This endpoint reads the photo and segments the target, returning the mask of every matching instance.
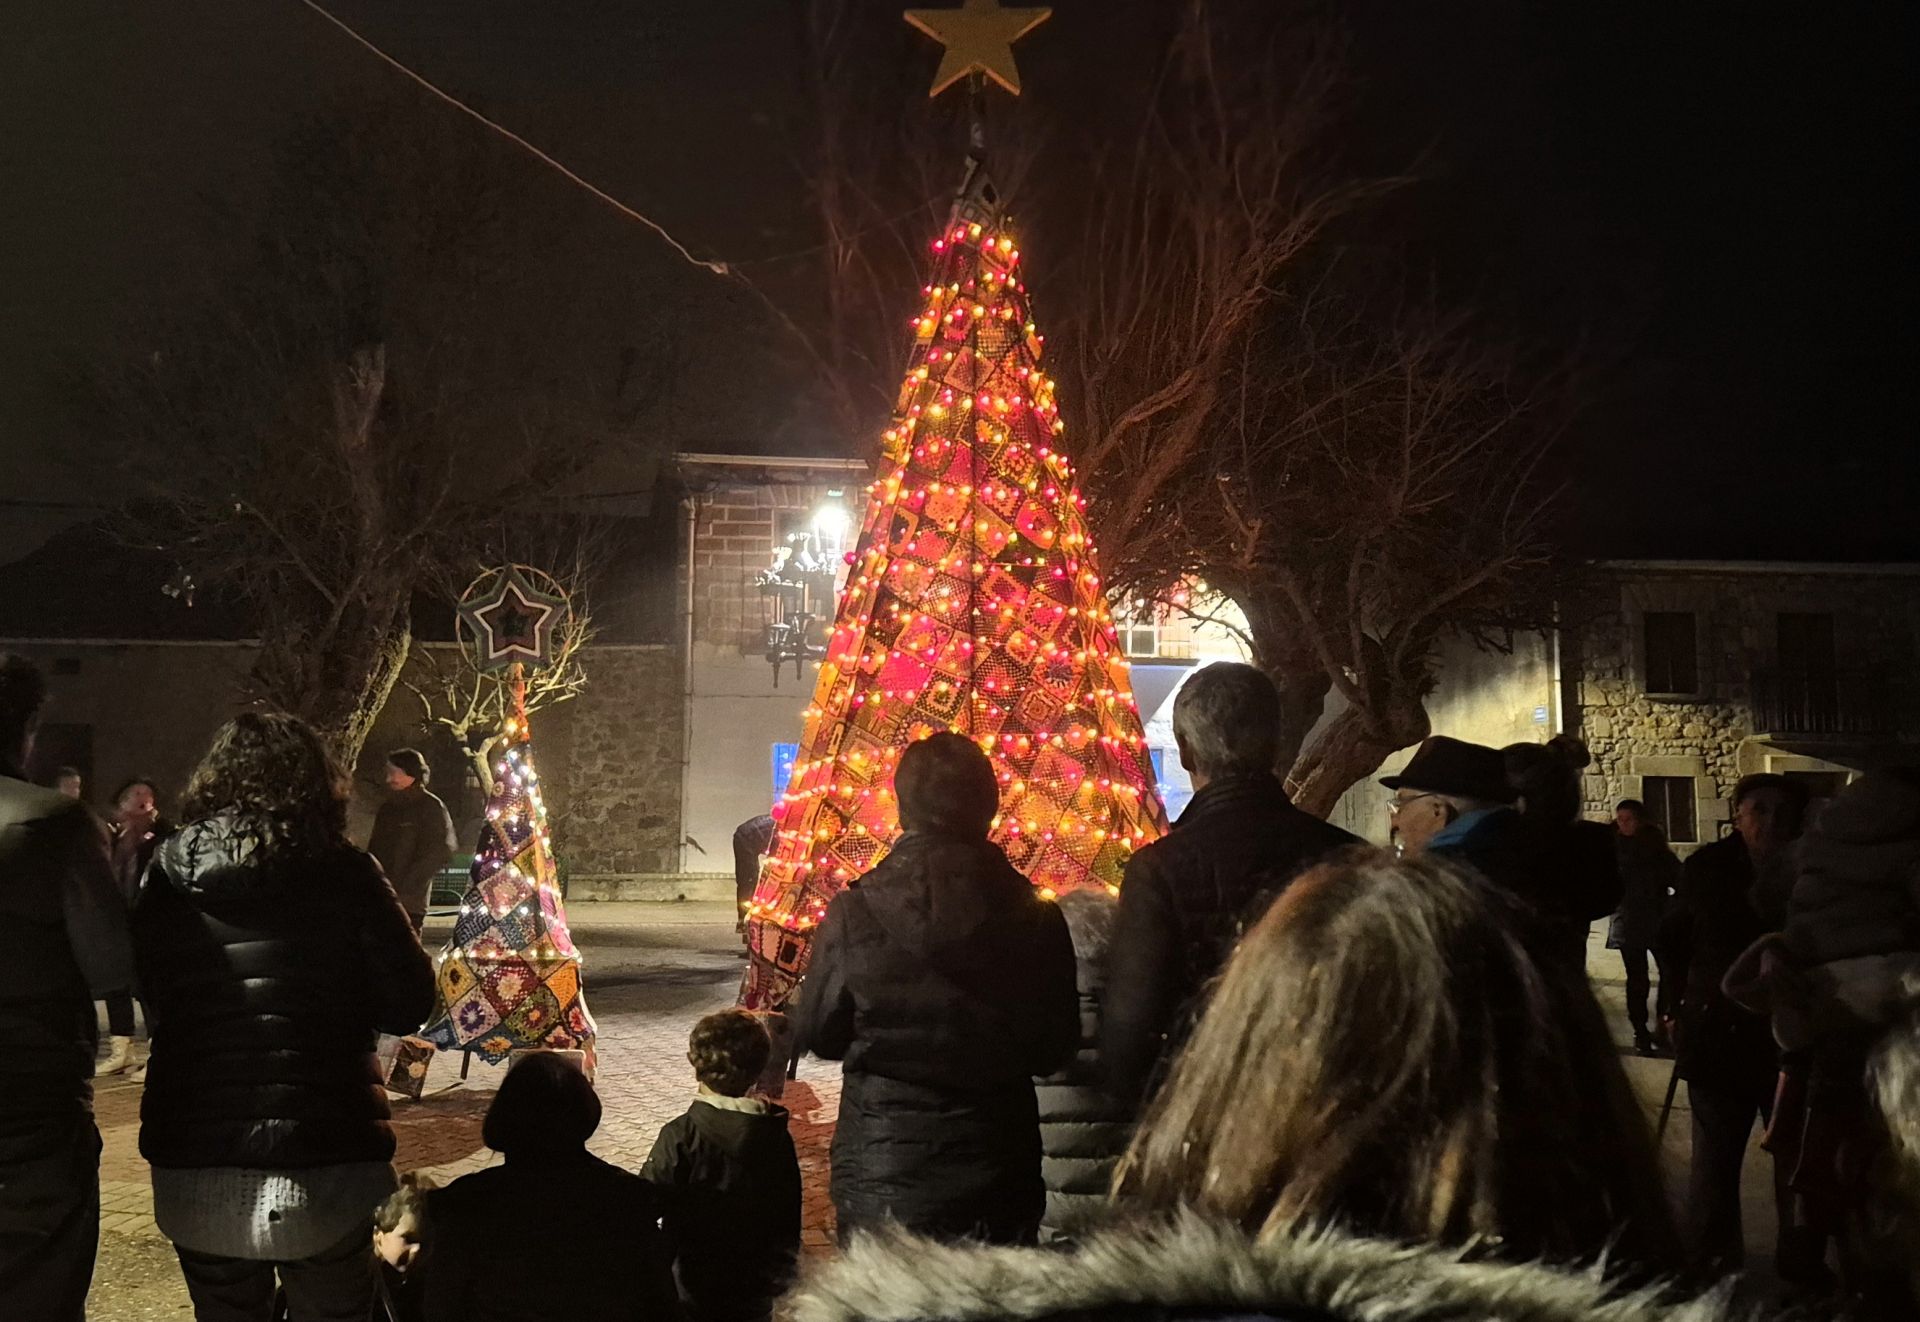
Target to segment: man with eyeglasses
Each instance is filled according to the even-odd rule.
[[[1490,843],[1502,834],[1505,818],[1517,819],[1510,806],[1516,796],[1507,781],[1500,751],[1444,736],[1432,736],[1423,742],[1403,772],[1382,779],[1381,784],[1394,793],[1389,808],[1393,831],[1404,853],[1415,856],[1433,852],[1458,854],[1477,864],[1475,846]]]

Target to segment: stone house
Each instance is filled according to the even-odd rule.
[[[1579,590],[1563,601],[1559,628],[1515,638],[1505,653],[1488,653],[1461,639],[1447,645],[1429,710],[1434,731],[1498,746],[1568,730],[1586,741],[1594,759],[1585,778],[1585,813],[1604,820],[1623,797],[1641,799],[1683,853],[1725,833],[1733,789],[1741,776],[1765,770],[1805,781],[1815,801],[1828,797],[1862,769],[1920,758],[1920,566],[1688,561],[1612,561],[1592,566]],[[1369,781],[1348,792],[1333,819],[1364,837],[1385,840],[1384,792]],[[1403,765],[1411,749],[1390,758],[1384,771]]]

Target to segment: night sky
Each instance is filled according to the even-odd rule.
[[[1425,151],[1433,174],[1384,218],[1450,297],[1470,301],[1528,345],[1603,344],[1612,367],[1572,446],[1577,549],[1597,554],[1920,559],[1911,495],[1920,479],[1904,385],[1914,360],[1912,215],[1914,6],[1897,0],[1842,5],[1469,3],[1346,0],[1363,97],[1349,143],[1354,161],[1386,168]],[[241,210],[261,186],[272,142],[297,118],[333,106],[408,98],[399,79],[293,0],[12,0],[0,31],[0,179],[0,443],[9,459],[6,498],[85,503],[99,484],[62,457],[76,452],[47,381],[112,344],[146,303],[185,295],[197,273],[234,260],[237,239],[209,230],[205,198],[218,194]],[[792,8],[775,0],[333,0],[331,7],[404,59],[662,222],[698,252],[748,258],[803,244],[791,132],[795,82]],[[603,235],[608,270],[656,278],[707,336],[716,372],[752,307],[719,281],[692,278],[648,235],[581,194],[555,211]],[[1101,56],[1126,26],[1124,0],[1066,0],[1020,50],[1029,84],[1097,123]],[[765,389],[736,391],[682,442],[689,449],[754,449],[788,427],[791,401]],[[71,513],[0,507],[0,559],[13,558]],[[569,187],[530,166],[528,188]],[[897,24],[897,4],[875,4],[874,22]],[[936,59],[906,33],[902,58]]]

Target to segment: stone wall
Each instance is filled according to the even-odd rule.
[[[684,697],[678,651],[669,647],[591,646],[582,660],[589,682],[581,696],[534,715],[534,746],[570,891],[597,898],[673,895],[729,898],[732,887],[679,880]],[[245,681],[255,650],[246,645],[75,641],[0,645],[34,659],[48,675],[50,695],[43,719],[60,738],[90,746],[90,800],[102,810],[117,783],[136,774],[157,780],[168,812],[219,725],[247,704]],[[364,842],[378,803],[385,754],[400,745],[420,747],[434,769],[433,788],[449,805],[463,850],[476,840],[484,799],[461,751],[443,730],[423,724],[421,708],[404,681],[419,674],[418,650],[370,735],[355,775],[349,834]]]
[[[1568,632],[1568,663],[1579,678],[1576,728],[1595,756],[1584,788],[1588,815],[1604,818],[1621,798],[1640,798],[1648,776],[1693,777],[1699,840],[1717,839],[1739,777],[1758,771],[1848,771],[1874,760],[1876,739],[1793,741],[1755,727],[1755,677],[1778,665],[1778,616],[1785,611],[1833,615],[1837,661],[1842,668],[1877,666],[1895,677],[1887,737],[1915,730],[1912,679],[1920,621],[1920,579],[1896,572],[1803,572],[1763,568],[1619,567],[1607,571]],[[1691,613],[1696,619],[1698,681],[1693,694],[1664,695],[1647,692],[1643,616],[1650,611]]]
[[[0,649],[20,653],[38,664],[47,678],[49,697],[41,718],[48,734],[40,761],[68,760],[61,747],[88,747],[91,755],[74,759],[90,763],[87,791],[91,804],[104,811],[115,788],[126,779],[145,776],[157,782],[165,802],[176,798],[220,724],[243,705],[246,678],[256,650],[240,643],[65,642],[0,642]]]
[[[588,649],[588,689],[567,705],[571,736],[561,772],[566,784],[563,830],[556,830],[556,846],[566,854],[570,872],[577,877],[663,873],[677,869],[681,808],[683,698],[678,657],[668,648],[621,647]]]

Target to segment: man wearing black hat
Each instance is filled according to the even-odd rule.
[[[1432,852],[1459,855],[1475,863],[1473,844],[1495,840],[1519,820],[1510,806],[1516,796],[1507,781],[1501,753],[1493,748],[1437,735],[1423,741],[1404,771],[1382,779],[1381,784],[1395,793],[1390,807],[1393,829],[1405,852],[1413,856]]]
[[[1512,806],[1519,797],[1509,780],[1503,751],[1442,736],[1425,739],[1404,771],[1381,781],[1395,796],[1390,808],[1395,832],[1408,855],[1430,854],[1463,862],[1523,904],[1529,943],[1538,964],[1584,978],[1586,920],[1618,902],[1618,873],[1609,848],[1598,857],[1599,875],[1575,823],[1556,820],[1549,814],[1528,814]],[[1569,926],[1577,927],[1577,940],[1567,942]]]
[[[377,814],[367,850],[378,860],[417,933],[423,928],[433,878],[446,866],[456,848],[453,827],[444,803],[426,789],[431,771],[420,751],[405,747],[388,754],[385,779],[390,795]]]

